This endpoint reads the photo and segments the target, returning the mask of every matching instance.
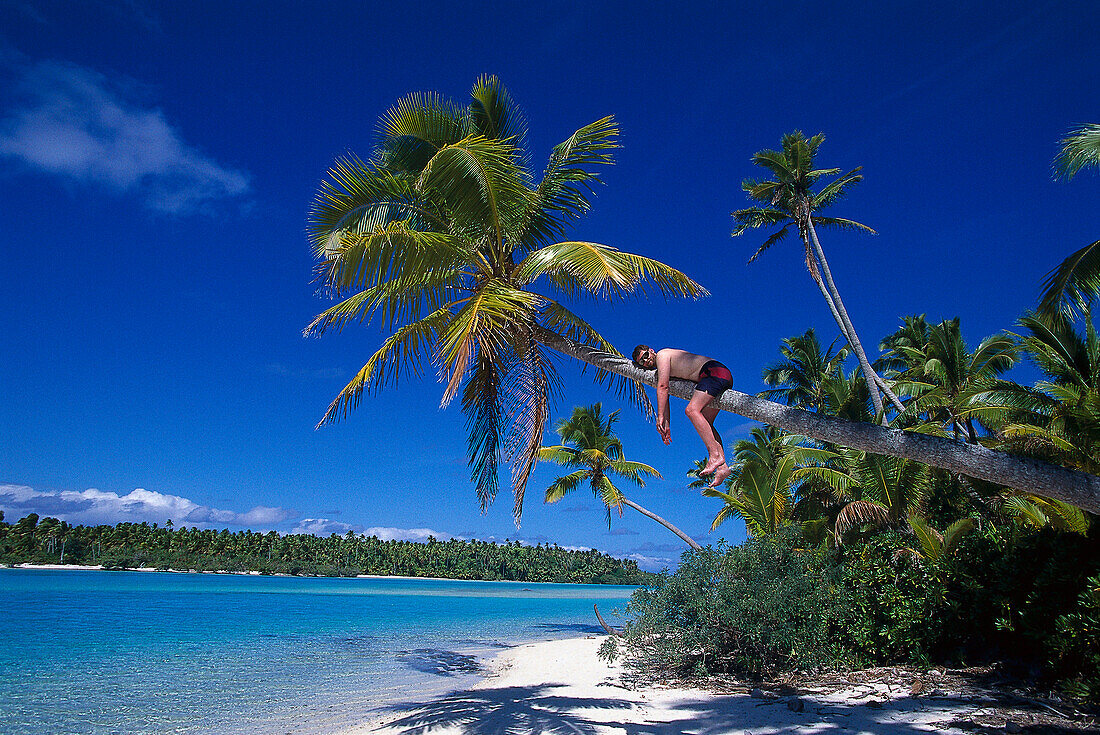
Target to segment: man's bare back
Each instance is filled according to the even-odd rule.
[[[645,345],[638,345],[633,352],[633,361],[638,367],[657,371],[657,428],[665,444],[671,444],[671,433],[669,415],[669,380],[674,377],[696,382],[697,388],[684,412],[699,434],[708,451],[708,460],[701,474],[715,473],[710,487],[718,487],[731,473],[731,469],[727,466],[720,436],[713,426],[719,409],[711,404],[724,390],[732,387],[732,375],[724,365],[707,357],[679,349],[667,348],[657,351]]]
[[[657,360],[658,370],[663,360],[667,360],[669,367],[668,376],[698,382],[701,369],[712,358],[673,348],[665,348],[657,352]]]

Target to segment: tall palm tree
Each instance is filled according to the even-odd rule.
[[[764,384],[777,387],[762,392],[760,395],[771,400],[779,400],[789,405],[821,412],[825,407],[825,386],[828,378],[839,373],[850,352],[845,347],[833,352],[834,344],[823,350],[814,331],[811,327],[804,334],[784,339],[780,351],[782,360],[763,369],[762,377]]]
[[[321,290],[340,302],[318,315],[304,332],[316,336],[351,323],[377,321],[391,333],[334,400],[320,423],[335,421],[357,406],[364,391],[378,390],[407,375],[420,376],[430,369],[444,385],[441,406],[460,395],[468,429],[468,457],[473,481],[483,508],[496,497],[500,462],[511,461],[515,519],[519,523],[525,489],[560,380],[546,349],[547,340],[562,340],[619,355],[594,328],[568,308],[562,299],[579,294],[617,300],[650,286],[667,297],[700,297],[707,292],[684,274],[657,261],[596,243],[563,239],[568,228],[589,210],[591,193],[600,180],[593,168],[611,163],[619,129],[610,116],[583,126],[555,148],[539,180],[528,170],[524,119],[496,77],[482,77],[472,89],[470,103],[462,106],[433,94],[411,94],[382,116],[379,142],[368,161],[351,155],[338,160],[319,189],[308,223]],[[649,412],[649,401],[637,383],[616,379],[619,392]]]
[[[555,430],[563,440],[561,445],[539,447],[537,459],[555,463],[575,470],[556,479],[546,490],[545,499],[547,503],[557,502],[584,483],[588,484],[595,495],[606,507],[608,524],[610,528],[612,507],[622,513],[621,506],[625,505],[660,523],[682,539],[693,549],[701,548],[696,542],[669,522],[628,499],[612,481],[611,474],[620,477],[640,487],[644,485],[644,476],[661,477],[660,473],[649,465],[625,459],[621,441],[613,432],[620,411],[614,411],[604,418],[601,403],[586,407],[576,407],[568,420],[561,420]]]
[[[821,178],[840,174],[840,169],[813,169],[814,159],[825,137],[820,133],[807,139],[800,130],[783,136],[780,150],[762,150],[753,155],[753,162],[767,170],[774,178],[762,180],[747,179],[742,182],[742,188],[749,197],[764,204],[732,212],[735,224],[732,236],[738,236],[749,228],[778,227],[749,259],[750,264],[772,245],[784,239],[792,226],[796,228],[803,245],[806,267],[822,294],[842,333],[857,355],[877,413],[884,411],[881,396],[884,391],[900,411],[904,409],[884,381],[874,372],[844,306],[816,232],[818,226],[874,232],[870,227],[848,219],[824,216],[820,212],[844,196],[848,190],[862,179],[859,167],[837,177],[816,192],[811,189]]]

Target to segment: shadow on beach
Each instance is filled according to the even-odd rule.
[[[651,692],[652,701],[633,702],[630,698],[565,696],[566,684],[546,684],[535,686],[486,688],[456,693],[424,705],[392,705],[387,711],[401,716],[389,722],[385,730],[399,735],[424,735],[438,729],[477,735],[522,735],[544,733],[555,735],[594,735],[608,731],[630,735],[748,735],[754,732],[816,734],[869,732],[881,735],[914,735],[938,731],[1004,732],[1004,728],[986,729],[961,717],[995,704],[994,700],[904,697],[884,702],[841,704],[803,697],[803,712],[789,710],[786,698],[760,700],[742,694],[714,695],[696,692],[672,693]],[[1032,735],[1086,732],[1082,730],[1026,724],[1018,731]]]

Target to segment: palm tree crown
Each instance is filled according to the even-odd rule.
[[[672,524],[628,499],[612,480],[612,475],[622,478],[639,487],[645,486],[645,476],[661,478],[660,473],[650,465],[625,459],[621,441],[613,432],[620,411],[614,411],[604,418],[601,403],[586,407],[576,407],[569,419],[560,421],[556,430],[562,441],[560,445],[539,447],[538,460],[556,463],[574,471],[558,478],[546,489],[545,500],[548,504],[557,502],[584,483],[588,484],[597,498],[606,506],[607,521],[610,528],[612,507],[622,514],[622,506],[627,505],[663,525],[695,549],[699,545]]]
[[[560,300],[578,294],[617,299],[651,285],[665,296],[699,297],[707,292],[681,272],[656,261],[593,242],[562,240],[567,229],[589,210],[592,191],[601,180],[593,168],[611,163],[619,129],[610,116],[581,127],[555,148],[539,180],[528,171],[524,119],[497,78],[483,76],[473,88],[469,105],[460,105],[433,94],[413,94],[399,101],[380,121],[380,141],[367,161],[351,155],[337,161],[319,188],[308,222],[321,291],[340,301],[317,316],[304,332],[316,336],[355,322],[378,321],[390,334],[330,405],[320,424],[337,420],[358,405],[364,390],[378,390],[408,375],[419,377],[431,370],[444,385],[441,406],[459,395],[466,415],[471,476],[484,509],[498,491],[498,464],[511,461],[516,523],[520,519],[524,491],[560,380],[543,341],[563,338],[617,355],[611,344]],[[620,393],[648,410],[648,402],[638,383],[614,377]]]
[[[825,216],[818,213],[835,203],[863,178],[858,167],[840,176],[840,169],[814,169],[814,159],[825,138],[821,133],[808,138],[799,130],[783,136],[780,150],[762,150],[753,155],[753,162],[768,171],[772,178],[760,180],[748,179],[742,182],[742,188],[750,198],[764,204],[732,212],[735,224],[732,235],[737,236],[751,228],[777,228],[752,255],[750,263],[774,244],[786,238],[792,226],[796,229],[803,245],[806,267],[822,294],[842,333],[855,352],[867,382],[876,413],[882,413],[881,393],[885,391],[900,411],[902,406],[872,369],[841,299],[816,233],[817,226],[874,232],[870,227],[849,219]],[[836,177],[815,192],[812,187],[828,176]]]

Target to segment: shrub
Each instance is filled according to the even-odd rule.
[[[843,603],[840,587],[835,584],[837,568],[819,552],[797,548],[798,530],[788,530],[767,538],[752,539],[737,548],[718,547],[684,553],[678,571],[635,593],[627,607],[628,621],[621,644],[629,664],[648,673],[672,671],[682,674],[734,673],[753,676],[767,675],[782,670],[808,668],[831,662],[841,653],[833,635]],[[617,654],[615,642],[603,649],[606,658]]]

